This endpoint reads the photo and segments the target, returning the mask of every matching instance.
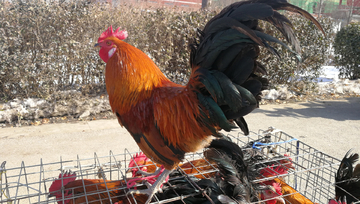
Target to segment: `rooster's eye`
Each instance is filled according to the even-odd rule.
[[[110,43],[112,42],[108,41],[107,40],[106,45],[110,46],[112,44]]]

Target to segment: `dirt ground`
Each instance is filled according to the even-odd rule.
[[[104,120],[85,121],[69,123],[49,124],[34,126],[7,128],[0,128],[0,162],[7,161],[6,168],[19,167],[23,160],[26,165],[39,164],[40,160],[44,163],[57,162],[61,159],[76,159],[77,155],[81,158],[88,158],[93,156],[95,151],[100,156],[104,156],[109,155],[110,150],[116,153],[123,153],[125,148],[133,151],[137,151],[138,147],[132,138],[125,129],[120,127],[116,119]],[[256,132],[260,129],[266,129],[270,126],[275,127],[296,138],[321,151],[337,158],[341,159],[349,149],[354,148],[355,152],[360,152],[360,98],[346,98],[339,100],[319,101],[284,104],[275,104],[263,105],[252,113],[245,117],[248,123],[250,130]],[[236,135],[236,132],[230,133]]]

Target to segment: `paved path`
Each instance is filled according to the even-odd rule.
[[[28,165],[33,164],[39,164],[41,157],[44,163],[58,162],[61,156],[63,160],[72,159],[76,159],[77,154],[81,158],[92,158],[95,152],[100,156],[109,155],[110,150],[117,154],[124,152],[124,147],[137,152],[138,147],[126,130],[122,128],[118,125],[117,120],[98,120],[96,121],[45,125],[14,128],[4,128],[0,129],[0,161],[7,161],[6,168],[16,167],[20,166],[22,160]],[[360,98],[349,98],[347,99],[332,101],[321,101],[302,103],[275,105],[263,105],[245,118],[247,121],[251,130],[257,132],[258,129],[266,129],[271,125],[297,138],[315,148],[337,158],[341,159],[350,148],[355,148],[356,152],[360,152]]]

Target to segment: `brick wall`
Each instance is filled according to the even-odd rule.
[[[175,8],[181,10],[196,10],[201,9],[202,4],[202,0],[93,0],[94,2],[116,4],[121,3],[137,5],[137,6],[146,7],[158,8],[165,7]]]

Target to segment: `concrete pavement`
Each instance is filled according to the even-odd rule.
[[[104,156],[109,155],[110,150],[118,154],[124,152],[124,148],[128,148],[132,151],[137,151],[138,147],[132,138],[125,129],[120,127],[117,120],[98,120],[92,121],[71,123],[53,124],[34,126],[11,128],[4,128],[0,129],[0,161],[7,161],[6,168],[16,167],[20,166],[22,160],[28,165],[33,164],[39,164],[41,157],[43,163],[58,162],[61,156],[63,160],[74,159],[78,155],[82,158],[89,158],[93,156],[95,151],[100,156]],[[341,100],[286,104],[270,105],[263,105],[252,113],[245,117],[251,131],[257,132],[260,129],[266,129],[271,125],[323,152],[340,159],[351,148],[360,153],[360,98],[347,98]]]

